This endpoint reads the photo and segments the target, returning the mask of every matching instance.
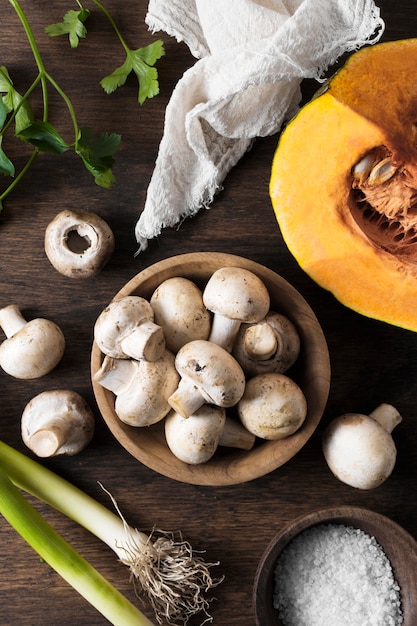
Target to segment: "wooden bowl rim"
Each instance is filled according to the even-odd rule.
[[[275,565],[282,551],[300,533],[315,526],[323,524],[342,524],[361,529],[375,538],[382,548],[390,561],[395,577],[401,588],[401,596],[404,619],[402,626],[414,626],[417,622],[417,597],[415,593],[417,586],[417,542],[412,535],[396,522],[387,516],[366,508],[348,505],[333,507],[327,507],[301,515],[286,523],[271,540],[260,559],[255,575],[253,593],[253,602],[256,626],[283,626],[272,606],[273,581]]]
[[[308,329],[309,353],[304,357],[314,364],[314,370],[306,380],[306,387],[315,400],[310,403],[306,420],[302,427],[284,442],[265,441],[257,445],[250,451],[228,450],[228,454],[218,453],[208,462],[200,465],[188,465],[175,458],[166,445],[161,423],[142,429],[126,425],[116,415],[112,406],[114,402],[113,394],[94,381],[94,374],[102,363],[103,355],[94,341],[92,346],[91,359],[91,371],[92,385],[98,407],[109,429],[122,446],[140,462],[161,474],[178,481],[197,485],[224,486],[250,481],[273,471],[293,457],[309,439],[315,430],[323,414],[327,402],[330,386],[330,358],[324,334],[314,313],[302,295],[282,277],[268,268],[254,261],[233,254],[223,253],[202,252],[198,253],[187,253],[167,258],[145,268],[124,285],[115,296],[113,301],[135,292],[148,298],[158,284],[170,276],[181,275],[191,278],[208,272],[207,268],[213,265],[217,267],[229,265],[244,267],[259,275],[269,285],[279,284],[287,306],[293,302],[300,319],[294,320],[301,333],[307,332],[304,326],[300,329],[301,318]],[[157,445],[148,447],[150,432]],[[155,284],[155,275],[161,276]],[[280,309],[286,309],[283,303]],[[208,274],[203,280],[208,280]]]

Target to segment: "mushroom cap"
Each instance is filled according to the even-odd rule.
[[[167,444],[175,456],[184,462],[190,464],[199,464],[208,461],[214,454],[219,444],[220,437],[224,427],[226,418],[225,409],[205,404],[197,410],[194,414],[187,418],[183,418],[182,416],[174,411],[171,411],[165,419],[165,433]]]
[[[95,424],[94,416],[88,404],[80,394],[71,390],[57,389],[42,392],[30,400],[24,409],[21,419],[21,433],[24,444],[39,456],[46,457],[61,455],[74,455],[82,451],[90,442],[94,434]]]
[[[209,279],[203,292],[203,301],[207,309],[230,319],[245,322],[257,322],[267,314],[270,306],[270,298],[268,290],[262,280],[252,272],[243,268],[227,266],[216,270]]]
[[[136,372],[129,385],[122,393],[116,396],[115,403],[115,411],[121,421],[132,426],[138,427],[149,426],[160,421],[167,415],[171,408],[168,402],[168,398],[177,388],[179,380],[179,375],[175,367],[175,357],[169,350],[165,350],[162,356],[156,361],[151,362],[144,360],[136,362]]]
[[[155,290],[150,299],[150,303],[154,311],[155,322],[163,328],[167,348],[175,353],[184,345],[190,341],[197,339],[207,339],[210,333],[211,315],[204,305],[201,290],[194,282],[184,277],[172,277],[162,282]]]
[[[56,215],[54,219],[49,223],[45,231],[44,243],[46,255],[52,265],[59,273],[72,278],[86,278],[97,275],[108,261],[113,253],[115,245],[114,235],[108,224],[97,215],[88,211],[78,210],[64,210]]]
[[[303,423],[307,414],[307,404],[306,399],[300,387],[291,379],[284,374],[272,373],[266,373],[255,376],[247,381],[245,391],[237,406],[239,418],[248,431],[261,438],[269,440],[277,440],[285,438],[297,431]]]
[[[103,353],[114,358],[127,358],[132,355],[127,354],[122,346],[127,337],[137,329],[144,323],[149,322],[153,323],[154,317],[154,313],[150,304],[146,299],[136,295],[129,295],[113,301],[102,311],[96,321],[94,328],[94,337],[98,346]],[[164,346],[163,341],[158,352],[158,357],[163,352]],[[163,334],[162,329],[160,329],[162,336]]]
[[[52,321],[42,318],[36,318],[28,322],[13,335],[4,340],[0,346],[0,365],[4,371],[15,378],[28,380],[42,377],[51,371],[59,362],[64,354],[65,346],[65,338],[59,327]]]
[[[377,487],[385,481],[393,471],[396,460],[396,447],[392,437],[383,426],[369,416],[353,413],[347,413],[332,420],[324,432],[322,440],[323,451],[327,464],[334,475],[343,482],[359,489],[372,489]]]
[[[177,352],[175,363],[176,369],[183,378],[188,380],[199,389],[206,402],[211,403],[217,406],[227,407],[234,406],[242,396],[245,386],[245,378],[243,370],[231,354],[221,347],[206,340],[195,340],[186,344]]]

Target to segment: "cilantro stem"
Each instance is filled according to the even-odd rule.
[[[75,139],[73,144],[75,145],[79,136],[79,129],[77,120],[74,108],[70,99],[65,92],[53,78],[49,73],[45,72],[45,76],[49,82],[54,88],[66,104],[73,126]]]
[[[23,26],[37,66],[42,87],[44,108],[43,120],[47,122],[48,116],[48,88],[47,83],[49,82],[64,101],[66,105],[70,115],[74,129],[75,141],[77,140],[79,133],[78,125],[74,109],[71,100],[64,91],[48,72],[47,72],[32,30],[29,24],[25,14],[17,0],[8,0],[16,12]],[[25,100],[31,91],[30,89],[24,96]]]
[[[28,160],[24,166],[15,177],[4,192],[0,194],[0,211],[2,207],[2,202],[7,196],[18,184],[24,176],[31,166],[36,158],[39,152],[39,151],[36,147],[32,153]]]
[[[110,13],[102,3],[98,0],[92,0],[101,10],[105,14],[118,38],[126,53],[129,54],[130,50],[125,41],[114,20]]]
[[[9,2],[12,6],[17,14],[21,22],[24,29],[34,57],[37,66],[42,87],[43,97],[43,120],[47,122],[48,116],[48,108],[49,106],[46,73],[43,61],[38,47],[32,30],[26,17],[26,16],[17,0],[9,0]]]

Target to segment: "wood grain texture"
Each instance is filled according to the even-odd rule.
[[[44,463],[111,508],[111,503],[96,481],[100,481],[113,494],[128,522],[142,529],[181,529],[185,537],[211,561],[221,561],[217,571],[226,576],[211,607],[215,625],[254,626],[252,591],[257,564],[273,536],[290,519],[324,506],[357,505],[388,516],[417,538],[417,404],[417,335],[362,317],[344,307],[305,275],[288,251],[278,229],[268,195],[270,168],[278,136],[260,139],[230,173],[212,207],[183,223],[179,229],[168,229],[141,255],[135,257],[134,225],[143,205],[163,130],[165,108],[176,82],[194,61],[187,48],[165,35],[166,56],[158,62],[161,94],[139,108],[135,81],[129,79],[121,91],[106,97],[98,83],[124,56],[104,16],[94,9],[87,39],[74,51],[64,39],[48,39],[42,30],[46,24],[58,21],[71,6],[64,0],[23,2],[48,69],[73,100],[81,125],[90,125],[96,131],[119,132],[123,138],[114,170],[118,182],[110,191],[98,188],[73,154],[40,156],[21,184],[10,194],[0,215],[0,306],[16,302],[27,318],[43,316],[60,324],[68,344],[62,362],[44,379],[22,382],[0,373],[0,438],[25,452],[20,435],[20,417],[26,403],[40,391],[61,387],[76,389],[90,403],[96,414],[96,432],[90,447],[78,457],[49,459]],[[240,485],[217,487],[184,484],[159,474],[138,462],[115,440],[98,411],[90,380],[90,357],[95,319],[116,293],[141,270],[172,255],[200,251],[226,252],[244,256],[277,272],[302,294],[322,324],[330,352],[332,379],[329,399],[321,424],[306,446],[290,461],[268,475]],[[103,625],[107,622],[35,555],[4,521],[0,520],[0,571],[1,625],[10,626]],[[331,418],[346,411],[370,412],[383,401],[395,405],[404,418],[394,434],[399,456],[393,475],[379,489],[362,493],[337,481],[325,466],[320,443],[321,431]],[[68,208],[89,209],[104,218],[114,231],[117,249],[99,277],[76,282],[57,273],[46,258],[43,241],[45,228],[58,211]],[[128,575],[107,548],[72,523],[42,505],[36,504],[47,520],[124,593],[135,602]],[[0,65],[7,66],[19,91],[24,91],[36,75],[34,63],[19,22],[8,1],[0,1]],[[132,48],[147,44],[154,39],[144,24],[147,2],[123,3],[107,0],[106,4]],[[417,17],[414,0],[377,2],[387,25],[383,40],[417,36]],[[70,122],[63,103],[53,95],[50,102],[51,118],[70,139]],[[7,153],[22,166],[24,145],[12,142]],[[318,88],[307,80],[303,87],[305,99]],[[153,612],[145,605],[149,618]]]

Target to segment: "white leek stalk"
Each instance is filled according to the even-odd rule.
[[[0,512],[11,525],[32,548],[66,581],[115,626],[152,626],[151,622],[132,604],[119,592],[87,561],[48,524],[40,514],[34,509],[4,472],[0,468]]]
[[[154,609],[157,621],[161,623],[163,617],[169,624],[186,623],[192,615],[202,612],[206,615],[208,621],[212,621],[207,612],[209,602],[205,596],[206,592],[222,580],[212,580],[209,570],[210,567],[219,563],[207,563],[200,557],[195,555],[189,543],[181,539],[176,540],[172,534],[163,534],[156,539],[129,526],[116,507],[118,516],[67,481],[33,460],[0,441],[0,465],[16,485],[55,508],[91,532],[115,552],[121,562],[130,568],[132,580],[149,599]]]

